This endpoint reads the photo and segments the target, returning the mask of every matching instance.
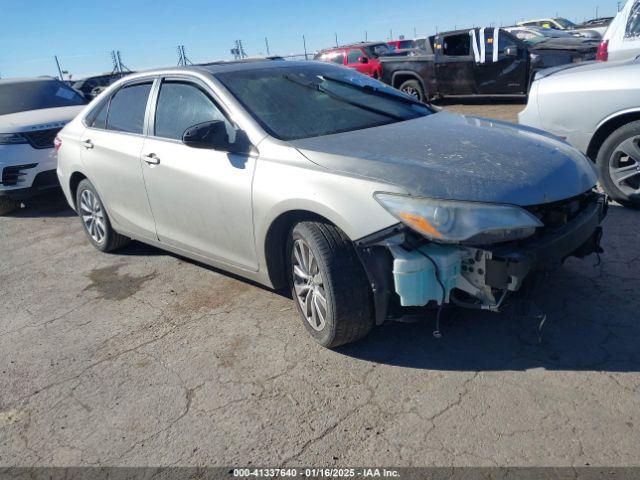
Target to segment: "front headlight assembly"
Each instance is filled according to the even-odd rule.
[[[0,145],[19,144],[24,144],[28,143],[26,137],[18,133],[0,133]]]
[[[507,205],[432,199],[385,193],[375,193],[374,197],[387,211],[418,233],[435,242],[452,244],[459,243],[482,245],[516,240],[526,238],[534,234],[536,228],[544,226],[535,216],[520,207]]]

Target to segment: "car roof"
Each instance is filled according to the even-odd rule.
[[[22,77],[4,78],[0,78],[0,84],[10,84],[27,83],[48,80],[59,81],[57,78],[49,76],[43,76],[41,77]]]
[[[318,53],[322,53],[337,50],[348,48],[361,47],[366,47],[378,45],[386,45],[389,43],[382,41],[376,42],[359,42],[332,47],[320,50]]]

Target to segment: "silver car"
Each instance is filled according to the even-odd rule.
[[[100,251],[111,251],[134,239],[213,265],[273,288],[289,288],[305,328],[322,346],[335,347],[364,337],[373,326],[419,311],[454,304],[474,309],[499,310],[508,294],[517,291],[531,273],[557,268],[568,256],[583,256],[600,251],[601,221],[607,209],[603,198],[593,190],[597,178],[590,162],[574,148],[544,133],[504,123],[440,112],[357,72],[326,63],[271,61],[229,63],[135,74],[112,85],[59,134],[59,178],[70,205],[78,212],[89,241]]]
[[[622,204],[632,208],[640,208],[640,81],[640,59],[623,62],[602,62],[579,66],[573,65],[546,70],[538,74],[531,88],[528,104],[525,110],[520,113],[519,120],[521,124],[545,130],[563,138],[587,155],[597,166],[603,187],[610,197]]]

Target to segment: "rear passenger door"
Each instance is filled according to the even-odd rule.
[[[142,172],[140,157],[144,142],[145,118],[148,107],[148,102],[154,79],[150,79],[127,84],[103,101],[87,118],[88,124],[81,141],[81,155],[87,175],[97,190],[114,224],[132,235],[145,238],[155,239],[155,226],[147,198]]]
[[[163,80],[155,97],[155,115],[150,119],[149,135],[144,144],[142,167],[149,200],[156,223],[158,239],[168,245],[211,259],[253,270],[257,269],[253,230],[251,187],[256,158],[249,155],[189,147],[183,144],[182,135],[186,129],[200,123],[217,120],[225,120],[230,140],[235,134],[235,129],[207,85],[189,77],[170,77]]]
[[[466,32],[442,36],[437,36],[434,43],[436,76],[439,93],[447,95],[470,95],[474,93],[475,89],[474,80],[475,58],[473,52],[470,35]]]

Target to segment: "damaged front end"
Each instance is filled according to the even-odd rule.
[[[579,196],[555,203],[532,207],[516,207],[492,205],[473,205],[462,202],[441,202],[423,199],[406,201],[406,197],[385,195],[380,203],[401,220],[400,224],[357,241],[355,246],[373,288],[377,324],[415,314],[424,308],[453,304],[461,307],[498,312],[508,295],[519,290],[531,273],[551,271],[560,267],[567,258],[573,256],[582,258],[593,253],[601,253],[602,221],[606,215],[608,206],[606,197],[592,190]]]

